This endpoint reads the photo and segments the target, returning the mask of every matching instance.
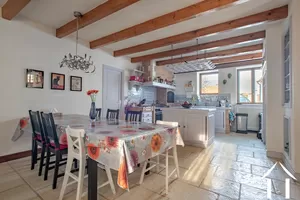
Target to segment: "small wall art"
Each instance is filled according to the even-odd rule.
[[[74,76],[70,76],[70,90],[73,91],[82,91],[82,77]]]
[[[26,87],[29,88],[34,88],[43,89],[44,85],[44,71],[41,71],[33,69],[26,69]]]
[[[52,73],[51,74],[51,89],[56,90],[65,90],[65,76],[64,74]]]

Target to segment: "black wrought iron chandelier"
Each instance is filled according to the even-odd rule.
[[[82,15],[80,12],[75,11],[74,14],[77,20],[76,39],[76,53],[77,54],[73,55],[70,53],[67,55],[65,55],[61,63],[60,64],[60,68],[64,67],[68,67],[71,70],[81,70],[85,72],[86,73],[91,73],[95,72],[96,69],[94,64],[92,60],[91,62],[91,57],[90,55],[87,59],[87,55],[86,53],[84,57],[78,55],[77,51],[78,49],[78,38],[79,22],[79,18],[83,16]]]

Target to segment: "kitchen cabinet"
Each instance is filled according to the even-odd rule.
[[[219,133],[225,133],[225,110],[216,110],[215,115],[215,131]]]
[[[213,142],[215,134],[215,109],[195,109],[173,108],[163,108],[163,120],[166,121],[178,122],[178,127],[182,137],[186,145],[196,146],[199,147],[206,148]]]
[[[180,115],[177,114],[179,113],[174,110],[170,110],[167,112],[163,112],[163,121],[179,122],[178,123],[178,128],[183,139],[183,141],[185,136],[184,132],[185,122],[184,116]]]
[[[225,133],[229,134],[230,133],[229,116],[229,109],[227,108],[217,108],[215,114],[215,132],[220,133]]]

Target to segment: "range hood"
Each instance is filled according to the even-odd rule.
[[[144,70],[144,74],[145,80],[149,80],[142,84],[142,86],[149,87],[153,87],[169,89],[175,90],[177,88],[173,85],[165,83],[165,81],[161,81],[157,80],[157,77],[164,77],[164,75],[163,75],[165,72],[160,72],[160,70],[156,71],[156,65],[155,61],[152,60],[152,61],[142,63]],[[166,77],[168,77],[169,76],[165,76],[169,81],[171,79]],[[165,69],[166,70],[166,73],[170,73],[170,72]]]
[[[141,85],[144,86],[146,86],[151,87],[149,86],[156,87],[170,89],[171,89],[175,90],[176,88],[176,87],[171,85],[157,82],[145,82]]]

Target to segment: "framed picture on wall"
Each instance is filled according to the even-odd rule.
[[[82,91],[82,77],[74,76],[70,76],[70,90],[73,91]]]
[[[51,74],[51,89],[56,90],[65,90],[65,76],[64,74],[52,73]]]
[[[26,69],[26,87],[29,88],[34,88],[43,89],[44,85],[44,71],[41,71],[33,69]]]

